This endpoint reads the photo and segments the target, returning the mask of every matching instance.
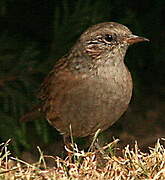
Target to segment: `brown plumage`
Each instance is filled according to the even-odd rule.
[[[63,134],[64,138],[70,136],[70,127],[71,125],[72,135],[76,137],[83,137],[92,135],[99,129],[104,130],[111,126],[116,121],[117,121],[126,110],[130,101],[132,93],[132,81],[130,73],[124,63],[124,56],[129,45],[135,43],[142,41],[149,41],[145,38],[136,36],[126,27],[120,24],[112,22],[105,22],[93,26],[83,33],[68,54],[59,60],[45,79],[40,89],[39,98],[41,100],[42,108],[41,108],[50,124]]]

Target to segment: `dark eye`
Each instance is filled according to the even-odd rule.
[[[105,35],[105,39],[107,42],[111,42],[113,40],[113,36],[108,34]]]

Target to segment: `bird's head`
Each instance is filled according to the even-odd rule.
[[[98,24],[97,24],[89,28],[81,35],[79,40],[78,41],[82,46],[83,51],[91,57],[95,59],[97,59],[105,55],[109,57],[113,56],[114,55],[115,57],[117,52],[123,56],[124,56],[127,49],[129,45],[139,42],[145,41],[149,41],[149,40],[143,37],[137,36],[132,34],[132,32],[125,26],[124,25],[113,22],[106,22]]]

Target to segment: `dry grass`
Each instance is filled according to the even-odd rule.
[[[135,143],[135,147],[132,149],[128,146],[123,149],[123,156],[118,157],[113,154],[114,147],[119,140],[115,140],[115,141],[106,146],[101,149],[91,152],[87,152],[79,151],[75,144],[74,148],[74,152],[68,150],[70,155],[64,160],[58,157],[47,156],[42,154],[39,148],[40,158],[38,162],[34,164],[30,164],[16,158],[13,158],[7,148],[9,141],[0,145],[0,180],[35,180],[64,180],[68,179],[79,180],[99,179],[100,180],[104,179],[121,180],[141,180],[145,179],[160,180],[165,180],[165,151],[164,146],[160,144],[160,140],[158,140],[154,148],[149,148],[149,153],[145,153],[141,152],[138,148],[137,143]],[[55,167],[51,168],[47,167],[45,160],[50,157],[55,163]]]

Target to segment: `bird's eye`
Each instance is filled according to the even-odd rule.
[[[108,34],[105,35],[105,39],[107,42],[111,42],[113,40],[113,36]]]

